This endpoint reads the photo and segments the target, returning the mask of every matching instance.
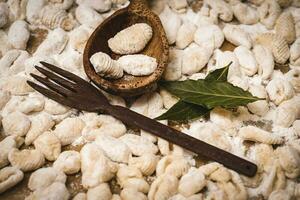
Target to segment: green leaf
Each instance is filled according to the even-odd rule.
[[[262,99],[252,96],[250,92],[246,91],[227,82],[220,82],[218,81],[208,82],[204,80],[187,80],[185,81],[161,82],[162,86],[166,88],[170,92],[174,95],[178,97],[183,101],[199,105],[204,106],[210,109],[218,106],[222,106],[227,108],[231,108],[243,105],[248,105],[246,104]]]
[[[215,70],[210,73],[206,76],[205,81],[221,81],[225,82],[227,81],[227,77],[230,65],[232,64],[232,60],[228,65],[222,68],[218,69]]]
[[[197,105],[189,103],[187,103],[183,101],[179,101],[174,105],[166,112],[160,116],[155,119],[158,120],[163,120],[165,119],[177,121],[184,121],[194,119],[203,116],[209,112],[210,110],[202,106]]]

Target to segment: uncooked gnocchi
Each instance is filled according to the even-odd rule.
[[[39,136],[37,138],[33,143],[36,149],[40,150],[44,155],[47,160],[52,161],[56,160],[60,154],[61,152],[61,145],[60,141],[57,137],[53,132],[45,131],[47,132],[45,132]]]
[[[7,167],[0,170],[0,194],[19,183],[23,178],[24,176],[23,172],[16,167]]]
[[[148,42],[151,40],[152,36],[152,27],[145,23],[138,23],[124,29],[118,33],[112,38],[108,40],[108,45],[112,51],[118,54],[130,54],[137,53],[144,49]]]
[[[6,199],[89,200],[209,200],[281,199],[300,199],[300,184],[296,181],[300,174],[300,75],[300,29],[299,0],[251,0],[247,1],[233,0],[158,0],[149,2],[149,7],[159,16],[152,19],[138,17],[145,14],[141,5],[130,8],[135,2],[124,0],[0,0],[0,136],[0,192]],[[26,80],[35,81],[30,74],[42,75],[34,66],[44,67],[42,61],[61,67],[87,80],[82,61],[86,44],[93,31],[106,19],[121,21],[119,28],[111,26],[101,53],[97,48],[89,58],[97,74],[107,80],[115,82],[149,77],[162,73],[164,81],[204,80],[210,72],[230,64],[227,76],[227,82],[262,99],[255,102],[229,109],[221,107],[213,108],[207,116],[180,124],[167,120],[157,121],[191,136],[257,164],[257,174],[253,177],[243,176],[218,163],[204,159],[189,151],[147,131],[128,126],[108,114],[78,111],[47,98],[29,86]],[[112,105],[122,106],[147,117],[154,119],[169,110],[180,100],[158,83],[157,89],[143,95],[126,99],[102,91]],[[169,44],[169,55],[165,70],[161,71],[164,65],[153,51],[160,40],[156,26],[161,22]],[[114,13],[123,13],[128,5],[129,15],[116,17]],[[129,16],[132,23],[125,23]],[[29,191],[24,194],[19,191]]]
[[[65,151],[60,154],[53,164],[53,168],[54,168],[65,173],[66,174],[72,174],[76,173],[80,170],[81,166],[81,160],[80,153],[79,153],[76,151],[70,150],[72,151]]]
[[[80,118],[69,118],[65,119],[56,126],[54,131],[53,133],[58,137],[61,142],[62,146],[70,144],[75,141],[78,137],[80,137],[82,129],[84,128],[85,124]]]
[[[46,188],[55,182],[65,183],[67,178],[65,174],[61,171],[55,169],[51,167],[46,167],[48,168],[43,168],[39,169],[32,173],[29,179],[28,184],[28,188],[33,191]]]
[[[26,149],[22,150],[21,151],[15,148],[10,151],[8,155],[8,159],[11,165],[20,169],[24,172],[31,171],[39,168],[44,164],[45,160],[44,155],[38,150],[34,149],[30,150]]]

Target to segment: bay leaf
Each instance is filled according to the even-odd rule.
[[[170,82],[161,82],[161,85],[174,95],[178,97],[183,101],[199,105],[206,107],[210,109],[215,107],[220,106],[227,108],[231,108],[244,105],[259,100],[263,100],[253,96],[250,92],[246,91],[227,82],[223,82],[215,81],[209,82],[199,79],[201,80],[172,81]]]
[[[226,82],[227,80],[227,79],[229,68],[232,63],[232,60],[228,65],[222,68],[218,69],[215,70],[211,72],[206,76],[205,80],[208,81],[221,81]]]
[[[194,119],[206,115],[210,110],[202,106],[197,105],[189,103],[183,101],[179,101],[174,105],[166,112],[160,116],[154,119],[159,120],[165,120],[165,119],[177,121],[184,121]]]

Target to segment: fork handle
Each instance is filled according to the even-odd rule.
[[[130,0],[130,2],[129,9],[134,10],[142,8],[140,7],[144,7],[148,8],[148,4],[147,0]]]
[[[124,122],[125,124],[142,129],[166,140],[170,142],[207,158],[213,160],[222,164],[227,167],[240,173],[250,177],[254,176],[257,170],[257,166],[254,164],[248,161],[223,150],[206,143],[174,129],[168,126],[162,124],[152,119],[148,118],[129,109],[124,107],[118,106],[112,106],[109,110],[109,114]]]

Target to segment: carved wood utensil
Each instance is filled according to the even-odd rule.
[[[64,105],[81,110],[93,112],[102,112],[113,116],[128,125],[142,129],[168,141],[209,159],[216,161],[231,169],[247,176],[254,176],[257,170],[257,166],[250,162],[234,155],[183,133],[137,113],[125,107],[111,105],[103,94],[98,89],[88,82],[73,74],[45,62],[40,63],[52,71],[35,66],[37,70],[46,76],[46,78],[33,74],[31,74],[32,77],[48,88],[46,88],[41,86],[28,80],[28,84],[33,88],[42,94]]]
[[[146,0],[132,0],[129,6],[117,11],[101,23],[95,30],[90,37],[87,43],[84,51],[83,60],[84,68],[87,75],[97,86],[110,93],[125,97],[136,96],[155,89],[156,87],[156,82],[160,79],[163,72],[166,67],[168,60],[168,49],[169,47],[165,32],[158,16],[151,11],[147,6]],[[153,31],[153,36],[151,40],[143,50],[141,53],[153,57],[157,59],[158,66],[152,75],[136,77],[131,75],[125,74],[122,78],[115,80],[102,77],[96,73],[92,65],[89,60],[94,53],[101,52],[107,53],[109,55],[114,59],[118,59],[120,55],[113,53],[108,46],[108,40],[120,31],[136,23],[146,23],[152,27]]]

